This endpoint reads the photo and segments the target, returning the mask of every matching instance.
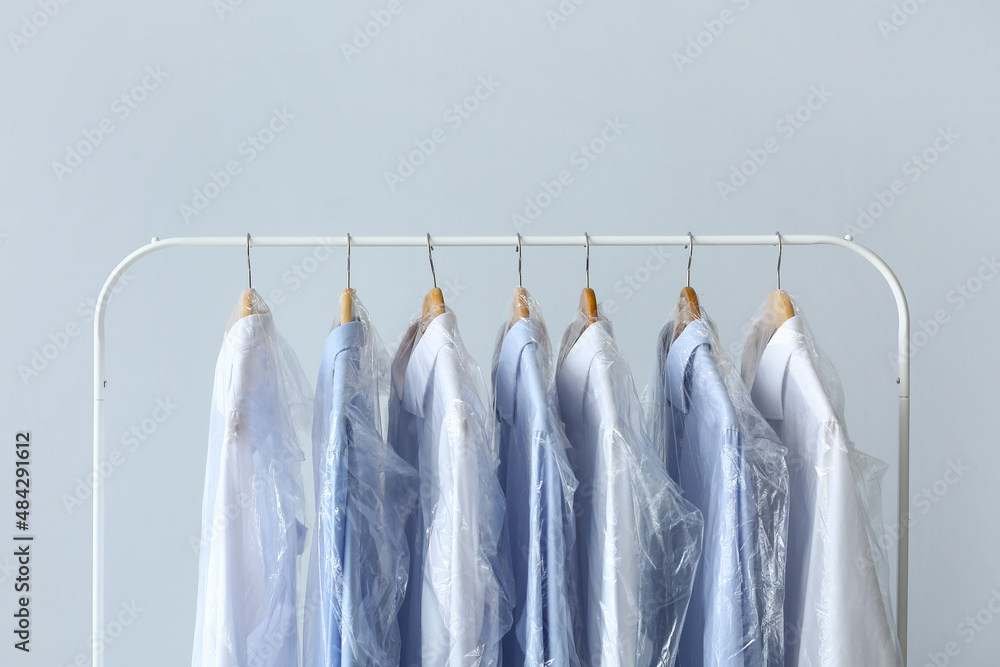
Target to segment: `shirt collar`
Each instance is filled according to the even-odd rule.
[[[453,347],[458,340],[457,320],[453,312],[445,312],[432,320],[414,346],[408,360],[403,380],[402,403],[407,412],[423,417],[424,400],[430,381],[434,374],[435,362],[442,349]]]
[[[365,324],[361,321],[351,321],[340,325],[334,328],[328,336],[326,345],[328,353],[333,356],[345,350],[360,348],[364,345],[365,339]]]
[[[512,325],[505,335],[501,345],[494,381],[496,408],[502,419],[508,423],[512,421],[516,403],[517,385],[522,353],[527,346],[538,342],[543,334],[537,321],[530,318],[523,318]]]
[[[687,324],[681,334],[673,341],[667,341],[666,371],[667,397],[672,406],[680,410],[683,414],[687,414],[690,408],[688,395],[685,390],[690,372],[692,358],[696,350],[703,346],[712,346],[712,326],[704,319],[700,318],[694,320]],[[676,327],[669,325],[664,330],[671,334]]]
[[[776,331],[766,346],[760,360],[751,393],[752,401],[766,420],[783,420],[782,402],[785,380],[790,359],[795,350],[804,343],[804,334],[801,318],[794,316],[784,322]]]
[[[559,406],[565,417],[564,421],[582,422],[586,392],[592,365],[597,357],[605,355],[607,346],[613,339],[610,323],[606,320],[599,320],[587,327],[564,357],[557,374],[559,387]]]
[[[240,318],[233,323],[226,333],[225,340],[228,347],[234,353],[241,352],[264,341],[273,324],[272,317],[269,312],[251,314]]]

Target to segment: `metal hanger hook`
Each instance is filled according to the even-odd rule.
[[[586,285],[587,289],[590,289],[590,241],[589,234],[585,232],[586,262],[585,266],[586,278]]]
[[[782,251],[782,241],[780,232],[776,232],[778,244],[778,254],[776,274],[777,276],[777,290],[781,291],[781,273]]]
[[[250,255],[251,239],[251,235],[247,232],[246,241],[247,254],[248,276],[248,289],[252,289],[252,281],[251,260]]]
[[[346,237],[347,259],[347,289],[351,289],[351,234],[347,233]]]
[[[437,288],[435,267],[434,266],[433,257],[432,250],[433,252],[433,247],[431,243],[431,236],[428,232],[426,235],[428,254],[430,266],[432,277],[433,287]]]
[[[520,233],[517,233],[517,243],[516,250],[518,254],[518,286],[523,288],[522,273],[522,238]]]
[[[691,270],[693,255],[693,235],[690,231],[688,232],[689,242],[688,246],[689,252],[687,267],[687,273],[686,286],[690,287]]]

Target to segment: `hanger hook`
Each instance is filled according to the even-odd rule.
[[[590,289],[590,240],[589,233],[585,233],[586,261],[585,267],[586,275],[586,285],[587,289]]]
[[[687,267],[687,280],[686,284],[688,288],[690,286],[691,268],[692,264],[693,252],[693,235],[690,231],[688,232],[689,242],[688,246],[689,252]]]
[[[347,233],[346,237],[347,257],[347,289],[351,289],[351,234]]]
[[[516,249],[518,254],[518,279],[519,287],[523,287],[522,274],[522,238],[520,233],[517,233],[517,245]]]
[[[426,237],[430,267],[432,275],[433,287],[437,289],[436,278],[436,274],[432,255],[433,247],[431,243],[431,235],[427,232]]]
[[[780,231],[776,231],[776,233],[778,244],[778,256],[776,273],[777,275],[777,290],[781,291],[781,273],[782,251],[782,241]]]
[[[252,281],[251,260],[250,255],[251,239],[251,235],[247,232],[246,239],[247,256],[248,272],[248,289],[252,289]]]

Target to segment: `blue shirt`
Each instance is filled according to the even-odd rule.
[[[560,422],[551,369],[551,357],[547,333],[538,319],[526,318],[515,322],[497,347],[494,372],[495,405],[499,428],[500,478],[507,502],[505,525],[512,562],[515,596],[514,627],[503,639],[503,665],[511,667],[579,666],[578,643],[583,637],[577,614],[574,495],[578,484],[567,459],[568,440]]]
[[[367,319],[338,325],[327,337],[317,384],[313,429],[314,460],[317,512],[305,607],[304,666],[309,667],[337,667],[399,664],[400,638],[397,617],[407,584],[409,553],[402,529],[415,504],[417,489],[416,472],[383,442],[377,426],[378,401],[375,339]]]
[[[661,330],[651,406],[651,434],[662,452],[670,475],[679,483],[687,499],[702,511],[705,524],[705,546],[681,640],[679,659],[681,665],[740,667],[776,667],[783,664],[782,613],[786,543],[788,474],[781,447],[774,434],[750,403],[748,392],[722,352],[712,325],[705,318],[690,322],[675,341],[673,321]]]

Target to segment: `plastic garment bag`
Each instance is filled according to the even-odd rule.
[[[584,617],[589,664],[596,667],[672,666],[702,547],[702,520],[699,511],[683,498],[647,439],[630,370],[614,339],[610,323],[602,317],[592,324],[580,313],[563,337],[557,374],[558,403],[572,448],[569,458],[580,483],[575,498],[581,579],[581,605]]]
[[[651,434],[673,478],[679,482],[686,498],[702,511],[705,523],[705,547],[681,641],[680,664],[734,667],[775,667],[783,664],[783,603],[788,507],[788,471],[777,436],[755,409],[744,384],[721,345],[713,324],[703,312],[701,318],[689,322],[675,341],[676,312],[660,332],[653,378],[647,395]]]
[[[256,292],[250,293],[255,313],[241,318],[242,304],[238,304],[229,322],[216,368],[210,425],[201,543],[197,619],[192,667],[285,667],[299,663],[296,605],[296,563],[305,535],[300,468],[312,410],[312,394],[294,355],[274,327],[270,313]]]
[[[317,508],[305,602],[304,635],[304,663],[305,667],[390,666],[399,664],[400,638],[397,617],[406,587],[410,556],[403,527],[416,502],[417,480],[415,469],[400,458],[383,440],[380,431],[379,406],[380,346],[366,310],[355,296],[356,320],[337,325],[327,337],[319,372],[313,426],[313,458]]]
[[[578,613],[574,499],[577,483],[567,457],[568,442],[559,417],[549,337],[537,303],[527,296],[528,316],[511,324],[509,315],[498,337],[493,364],[494,405],[498,426],[500,477],[506,500],[505,530],[514,578],[514,626],[503,639],[503,665],[513,667],[579,666],[582,648],[582,621]]]
[[[789,514],[787,571],[785,605],[786,663],[789,667],[886,666],[902,664],[888,588],[888,566],[881,513],[881,481],[887,465],[857,450],[848,436],[843,416],[843,396],[835,369],[816,347],[808,326],[796,306],[796,315],[780,325],[762,309],[751,330],[744,352],[743,373],[755,404],[773,426],[787,448],[791,498]]]
[[[406,333],[392,363],[392,393],[390,399],[389,442],[402,457],[417,469],[420,479],[419,509],[408,523],[406,532],[411,553],[410,578],[400,618],[403,664],[442,667],[485,667],[499,665],[500,640],[511,624],[509,567],[501,556],[499,546],[504,513],[504,500],[498,477],[498,457],[494,447],[492,420],[486,407],[483,378],[459,337],[455,315],[449,311],[426,320],[414,322]]]

